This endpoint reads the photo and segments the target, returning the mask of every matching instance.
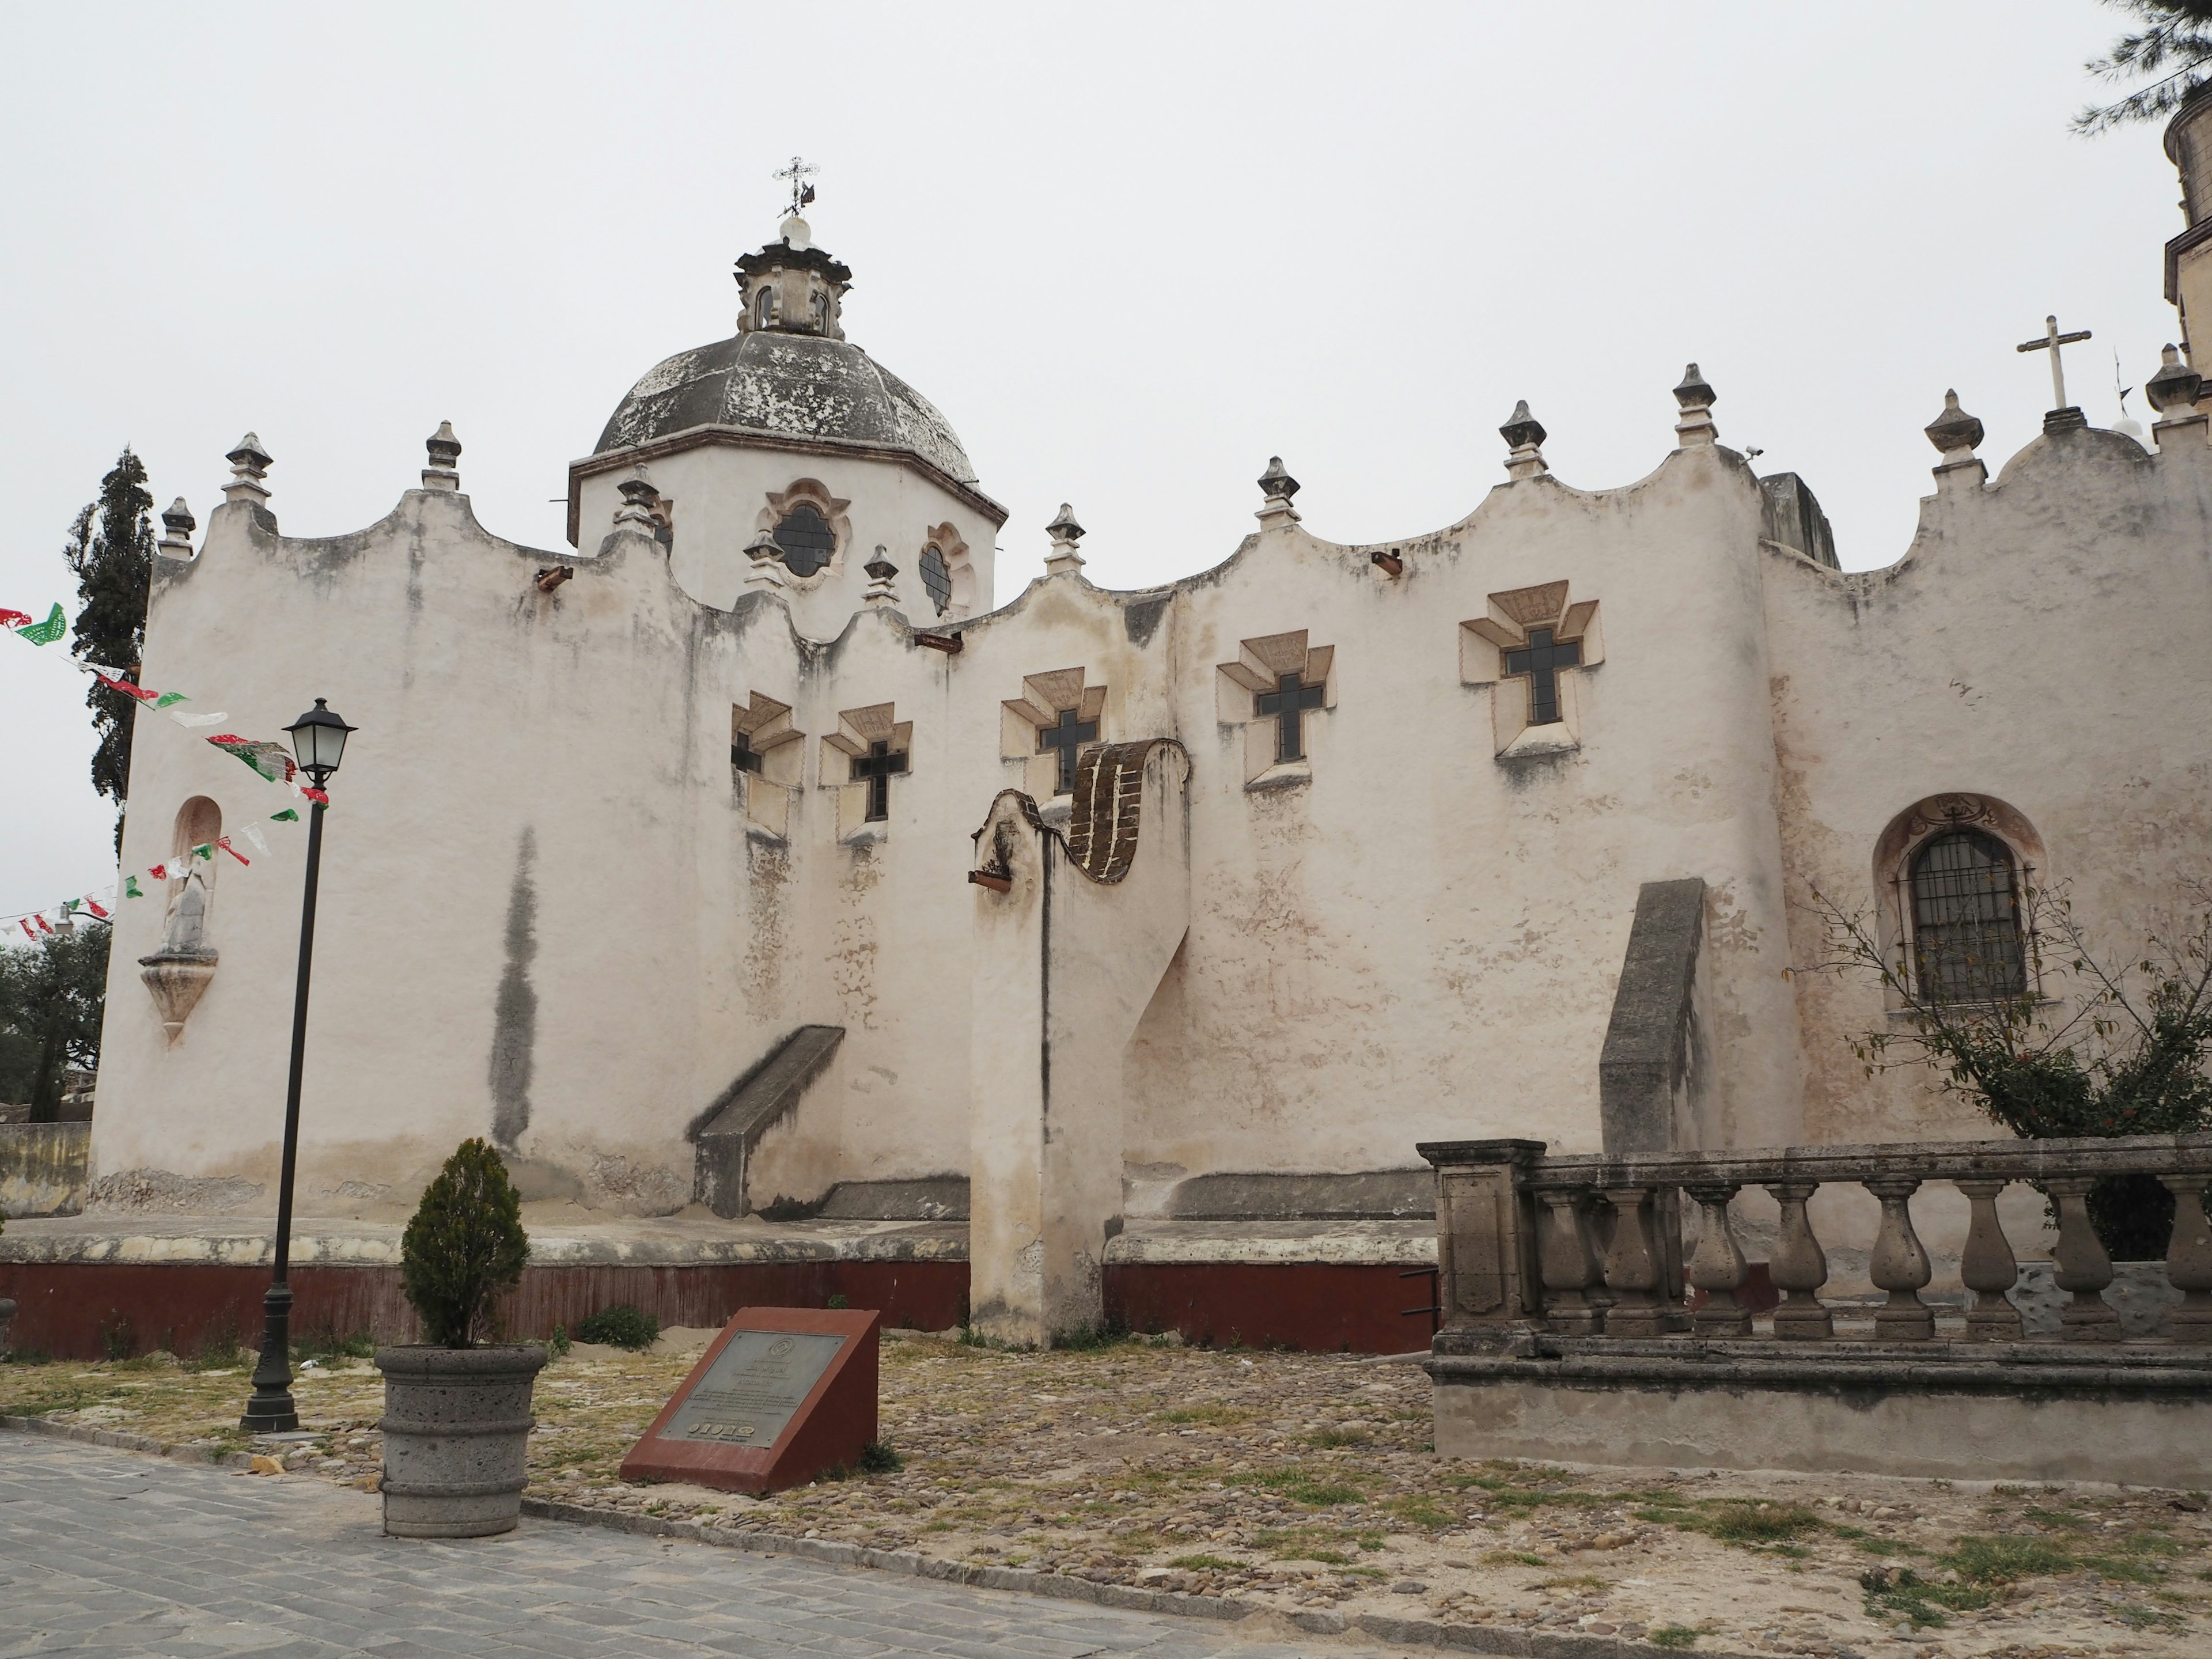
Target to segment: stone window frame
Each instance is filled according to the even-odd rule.
[[[792,802],[804,784],[804,734],[792,723],[793,707],[755,690],[745,702],[732,704],[732,738],[742,732],[762,763],[758,771],[746,771],[732,765],[732,784],[752,824],[781,840],[788,835]]]
[[[794,591],[811,592],[841,575],[852,540],[852,527],[847,511],[851,502],[847,499],[835,497],[822,482],[808,476],[794,479],[782,492],[766,492],[764,507],[757,518],[757,530],[771,535],[791,510],[801,504],[812,505],[828,524],[836,540],[830,559],[821,568],[804,577],[794,573],[781,560],[787,586]]]
[[[1039,748],[1042,732],[1056,725],[1061,709],[1076,708],[1079,720],[1097,721],[1100,735],[1085,746],[1091,748],[1109,741],[1104,715],[1109,688],[1104,684],[1089,684],[1086,667],[1079,666],[1024,677],[1022,697],[1002,701],[1000,758],[1010,766],[1019,764],[1022,769],[1021,790],[1042,805],[1066,802],[1072,796],[1057,790],[1057,752]]]
[[[1884,960],[1917,993],[1917,966],[1910,877],[1917,855],[1938,836],[1962,829],[1978,832],[2000,843],[2011,857],[2021,926],[2024,981],[2031,997],[2039,1003],[2051,1000],[2044,986],[2040,957],[2034,946],[2030,907],[2034,890],[2048,885],[2045,847],[2039,832],[2024,814],[2000,799],[1972,792],[1945,792],[1924,797],[1892,819],[1876,840],[1873,861],[1878,942]],[[1885,1012],[1901,1018],[1905,1002],[1898,987],[1884,981]]]
[[[866,757],[872,742],[885,741],[890,752],[907,755],[909,779],[913,775],[913,722],[897,720],[895,702],[839,711],[836,729],[823,737],[817,787],[836,792],[837,814],[836,836],[840,842],[864,841],[884,837],[897,816],[895,789],[886,796],[892,803],[890,815],[879,820],[867,817],[869,781],[854,773],[850,763]]]
[[[1562,580],[1486,594],[1486,615],[1461,622],[1458,632],[1461,684],[1490,690],[1494,758],[1504,763],[1529,756],[1569,752],[1582,747],[1584,676],[1606,660],[1598,600],[1571,600],[1570,580]],[[1527,647],[1532,631],[1549,628],[1556,642],[1581,644],[1580,661],[1558,673],[1559,720],[1540,725],[1530,724],[1530,688],[1524,677],[1506,673],[1507,653]]]
[[[970,556],[970,548],[952,522],[945,521],[926,530],[916,551],[916,575],[919,581],[921,550],[934,544],[944,557],[951,585],[951,599],[939,616],[945,623],[963,620],[974,614],[976,580]]]
[[[1216,665],[1217,718],[1221,725],[1243,727],[1244,788],[1255,791],[1310,782],[1316,744],[1331,725],[1315,717],[1333,711],[1339,701],[1334,646],[1312,647],[1308,629],[1241,640],[1237,660]],[[1322,703],[1304,717],[1303,757],[1288,762],[1277,758],[1278,718],[1258,714],[1256,698],[1276,690],[1282,676],[1295,672],[1304,686],[1322,688]]]

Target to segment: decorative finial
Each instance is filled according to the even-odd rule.
[[[1548,469],[1540,448],[1547,434],[1547,430],[1533,416],[1526,399],[1519,400],[1509,421],[1498,429],[1511,448],[1505,464],[1510,480],[1516,482],[1545,473]]]
[[[2181,361],[2179,349],[2172,343],[2163,347],[2160,368],[2143,386],[2146,396],[2160,416],[2160,425],[2193,417],[2195,404],[2203,383],[2203,375]]]
[[[864,593],[864,603],[871,608],[882,609],[895,608],[898,602],[893,579],[898,574],[898,568],[888,560],[886,548],[879,544],[874,550],[875,556],[862,567],[871,580]]]
[[[1077,544],[1086,532],[1074,517],[1070,503],[1063,502],[1056,517],[1046,528],[1052,539],[1052,551],[1044,562],[1048,576],[1072,573],[1079,569],[1085,562],[1077,551]]]
[[[775,178],[789,181],[792,198],[790,207],[779,231],[784,240],[795,249],[804,249],[811,245],[811,229],[803,216],[803,210],[816,199],[816,190],[805,180],[820,169],[794,155],[787,167],[775,172]]]
[[[1678,448],[1711,445],[1717,441],[1717,431],[1710,411],[1717,394],[1704,378],[1697,362],[1687,363],[1683,380],[1673,391],[1682,414],[1674,428],[1678,435]]]
[[[161,516],[166,532],[156,544],[159,551],[166,556],[188,560],[193,556],[190,538],[196,528],[196,520],[180,495]]]
[[[635,467],[631,476],[621,481],[617,487],[623,503],[613,517],[617,527],[626,526],[635,526],[637,532],[653,538],[659,526],[651,510],[659,501],[658,492],[647,477],[642,464]]]
[[[744,585],[747,590],[779,591],[787,586],[787,569],[781,560],[781,551],[769,531],[763,528],[744,550],[750,566]]]
[[[1289,501],[1297,494],[1302,487],[1298,481],[1288,473],[1279,456],[1271,458],[1267,470],[1257,482],[1266,499]]]
[[[457,491],[460,483],[456,465],[462,450],[449,421],[442,421],[438,429],[425,443],[430,465],[422,473],[422,487],[427,490]]]
[[[270,493],[263,482],[273,460],[262,447],[257,435],[250,430],[225,458],[232,465],[232,481],[224,487],[226,502],[260,502],[269,499]]]
[[[1984,439],[1984,423],[1962,409],[1955,389],[1946,391],[1944,409],[1940,415],[1923,429],[1926,436],[1942,457],[1942,465],[1957,465],[1973,459],[1972,453]]]

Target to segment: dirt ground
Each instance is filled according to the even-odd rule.
[[[1012,1353],[920,1334],[894,1334],[883,1348],[881,1433],[904,1466],[754,1499],[684,1486],[627,1486],[616,1474],[622,1455],[688,1372],[708,1333],[672,1333],[643,1355],[579,1346],[540,1374],[530,1455],[531,1492],[580,1504],[1251,1600],[1266,1605],[1621,1634],[1668,1646],[1829,1656],[2200,1656],[2212,1651],[2212,1523],[2202,1494],[2074,1486],[2023,1487],[1876,1477],[1607,1469],[1442,1462],[1431,1452],[1431,1383],[1419,1367],[1313,1355],[1200,1351],[1134,1340],[1091,1350]],[[115,1364],[0,1364],[0,1409],[236,1450],[250,1360],[201,1369],[156,1355]],[[302,1370],[295,1395],[315,1440],[285,1452],[286,1472],[374,1487],[380,1465],[381,1376],[363,1359],[337,1353]]]

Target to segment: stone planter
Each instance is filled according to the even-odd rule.
[[[490,1535],[513,1530],[519,1523],[527,1437],[534,1423],[530,1409],[535,1375],[546,1362],[546,1351],[536,1345],[502,1345],[465,1349],[406,1346],[380,1348],[374,1361],[386,1380],[384,1435],[384,1528],[395,1536],[453,1538]]]

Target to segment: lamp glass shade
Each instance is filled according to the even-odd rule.
[[[338,769],[348,735],[354,728],[345,723],[340,716],[327,708],[325,700],[318,697],[313,708],[302,715],[288,728],[298,762],[303,769],[318,775],[327,775]]]

